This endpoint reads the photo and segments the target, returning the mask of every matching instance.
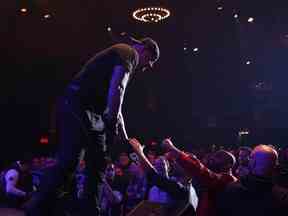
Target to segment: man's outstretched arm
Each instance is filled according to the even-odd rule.
[[[148,169],[147,173],[154,184],[163,190],[169,193],[172,197],[181,199],[187,199],[188,197],[187,198],[188,193],[184,187],[176,182],[169,179],[158,174],[157,170],[155,168],[150,162],[145,155],[143,151],[143,147],[137,139],[133,138],[129,139],[129,143],[140,158],[142,162],[143,165]]]
[[[186,175],[193,178],[194,177],[198,178],[200,182],[211,188],[220,188],[224,187],[227,183],[227,182],[231,182],[237,180],[232,177],[227,175],[222,175],[214,172],[207,168],[201,161],[197,159],[195,155],[191,154],[187,154],[184,152],[180,150],[175,146],[174,145],[170,139],[165,139],[163,142],[164,148],[169,151],[172,158],[176,159],[178,164],[184,169]]]
[[[125,91],[128,82],[129,76],[129,74],[123,66],[119,65],[118,65],[114,67],[112,77],[110,82],[108,95],[107,102],[107,107],[104,113],[104,118],[106,122],[109,129],[116,130],[116,126],[118,122],[120,113],[122,117],[121,110],[121,109],[123,102]],[[123,122],[123,116],[121,119],[122,119]]]

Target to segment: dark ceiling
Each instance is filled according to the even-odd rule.
[[[287,3],[283,1],[238,0],[220,1],[212,0],[160,1],[170,9],[173,15],[161,24],[153,25],[136,22],[130,17],[133,9],[150,1],[80,0],[76,1],[36,0],[10,0],[1,2],[0,15],[1,52],[2,66],[1,105],[4,125],[11,131],[26,128],[21,134],[31,134],[36,137],[54,127],[53,106],[55,100],[69,80],[93,54],[111,44],[111,40],[107,31],[109,25],[115,33],[125,31],[136,37],[150,36],[159,42],[161,50],[161,58],[153,73],[140,75],[130,84],[125,104],[129,131],[133,135],[156,137],[174,134],[178,136],[187,137],[191,136],[191,128],[287,128],[287,123],[286,82],[287,78],[288,22]],[[22,7],[29,9],[25,15],[19,11]],[[252,23],[247,22],[250,17],[255,18]],[[44,18],[45,13],[52,16],[48,19]],[[193,52],[193,48],[198,48],[198,52]],[[239,18],[233,18],[236,13]]]

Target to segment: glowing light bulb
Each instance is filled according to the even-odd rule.
[[[254,22],[254,18],[252,17],[251,16],[248,20],[249,24],[250,23]]]
[[[46,14],[43,16],[46,20],[47,19],[51,18],[51,15],[50,14]]]
[[[27,8],[22,8],[19,10],[23,13],[24,13],[28,12]]]

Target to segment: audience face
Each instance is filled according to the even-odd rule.
[[[34,170],[35,169],[39,169],[41,165],[40,160],[37,158],[33,158],[32,162]]]
[[[115,169],[115,175],[119,176],[123,176],[123,174],[124,174],[122,169],[121,168],[116,166]]]
[[[250,156],[250,152],[245,150],[240,150],[239,152],[238,159],[239,165],[246,166],[248,166]]]
[[[84,160],[80,160],[79,163],[79,171],[83,171],[85,169],[86,165],[85,161]]]
[[[214,143],[211,147],[211,152],[215,152],[217,148],[217,147]]]
[[[113,180],[115,176],[115,168],[114,164],[108,164],[105,171],[105,175],[106,179]]]
[[[46,166],[46,158],[45,157],[41,157],[40,160],[41,166],[44,167]]]
[[[121,153],[119,157],[119,162],[121,166],[121,167],[125,167],[129,165],[130,161],[130,160],[127,153]]]
[[[147,153],[147,157],[149,161],[153,164],[157,158],[157,156],[155,152],[148,151],[150,152]]]

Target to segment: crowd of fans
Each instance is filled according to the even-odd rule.
[[[152,142],[144,146],[135,138],[129,140],[130,145],[137,155],[137,159],[129,157],[129,152],[124,151],[119,153],[116,159],[107,158],[107,164],[102,184],[99,190],[99,199],[100,215],[107,216],[118,216],[129,215],[144,200],[152,203],[156,203],[166,208],[166,215],[187,215],[208,216],[219,215],[223,216],[230,215],[286,215],[288,210],[288,148],[278,149],[271,145],[257,145],[253,147],[242,146],[234,149],[211,148],[205,152],[196,149],[191,152],[186,152],[178,149],[176,145],[169,139],[165,139],[160,143]],[[20,208],[25,201],[39,187],[42,170],[54,165],[56,162],[53,158],[41,157],[16,162],[2,170],[0,177],[0,206],[5,207],[13,207]],[[85,180],[85,161],[80,158],[78,166],[65,186],[59,190],[59,199],[66,199],[66,208],[74,213],[81,209],[81,202]]]

